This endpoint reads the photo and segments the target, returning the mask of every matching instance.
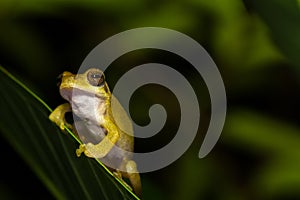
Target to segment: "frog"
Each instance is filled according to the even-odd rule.
[[[123,180],[124,177],[129,179],[134,192],[137,196],[141,197],[142,193],[141,180],[136,163],[133,159],[134,141],[133,130],[131,122],[125,111],[121,105],[111,92],[105,78],[104,72],[97,68],[91,68],[82,73],[74,74],[67,71],[63,72],[60,76],[59,90],[60,94],[67,102],[60,105],[49,115],[49,119],[57,125],[63,131],[66,127],[72,130],[76,136],[82,143],[76,151],[78,158],[83,152],[87,157],[99,159],[103,163],[127,186],[132,190],[130,186]],[[125,132],[116,122],[116,118],[112,111],[112,102],[117,102],[120,113],[119,119],[124,120],[129,131]],[[71,125],[66,119],[66,113],[72,112],[77,120]]]

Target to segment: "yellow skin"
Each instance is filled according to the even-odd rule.
[[[136,164],[132,159],[131,153],[133,150],[133,146],[134,142],[132,133],[127,134],[120,129],[116,124],[115,120],[112,115],[111,108],[111,101],[113,97],[105,80],[103,72],[98,69],[93,68],[86,71],[85,73],[76,75],[69,72],[64,72],[61,76],[60,92],[61,96],[69,102],[59,106],[50,114],[49,119],[55,123],[63,130],[65,125],[74,131],[78,135],[78,131],[80,134],[80,138],[83,142],[76,151],[77,156],[80,156],[82,152],[89,157],[103,159],[106,163],[110,163],[114,166],[118,165],[118,170],[114,170],[114,174],[121,179],[124,177],[129,178],[134,191],[139,196],[141,196],[141,183],[139,174],[137,170]],[[65,112],[72,112],[82,120],[82,121],[74,125],[68,124],[65,119]],[[117,147],[126,151],[126,153],[118,151]],[[129,117],[126,115],[120,115],[123,119]],[[82,135],[82,128],[87,131]],[[121,107],[120,112],[124,112]],[[130,123],[129,127],[133,127]],[[128,122],[128,120],[122,120]]]

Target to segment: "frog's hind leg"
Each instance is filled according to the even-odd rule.
[[[137,170],[137,166],[135,162],[133,160],[129,160],[129,161],[125,163],[126,174],[125,172],[124,176],[129,179],[134,191],[137,196],[142,197],[142,189],[140,176]]]
[[[142,190],[140,176],[137,170],[137,168],[136,163],[132,160],[130,160],[124,159],[120,167],[121,171],[117,169],[113,171],[114,176],[121,180],[123,184],[127,186],[130,190],[133,190],[136,195],[141,198],[142,196]],[[130,182],[132,187],[131,187],[122,179],[123,177],[126,178],[128,178]]]
[[[132,191],[133,190],[131,186],[125,181],[122,179],[122,172],[118,170],[112,172],[114,176],[118,178],[124,185]]]

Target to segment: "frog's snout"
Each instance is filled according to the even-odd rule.
[[[63,76],[61,77],[72,76],[74,75],[70,72],[66,71],[61,74]]]
[[[57,86],[59,87],[61,85],[62,81],[63,78],[66,77],[73,76],[73,74],[67,71],[66,71],[62,73],[57,76]]]

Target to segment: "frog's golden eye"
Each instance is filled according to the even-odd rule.
[[[98,87],[103,85],[105,80],[104,74],[102,72],[98,71],[90,71],[89,73],[88,71],[87,78],[89,82],[92,86],[96,86]]]

